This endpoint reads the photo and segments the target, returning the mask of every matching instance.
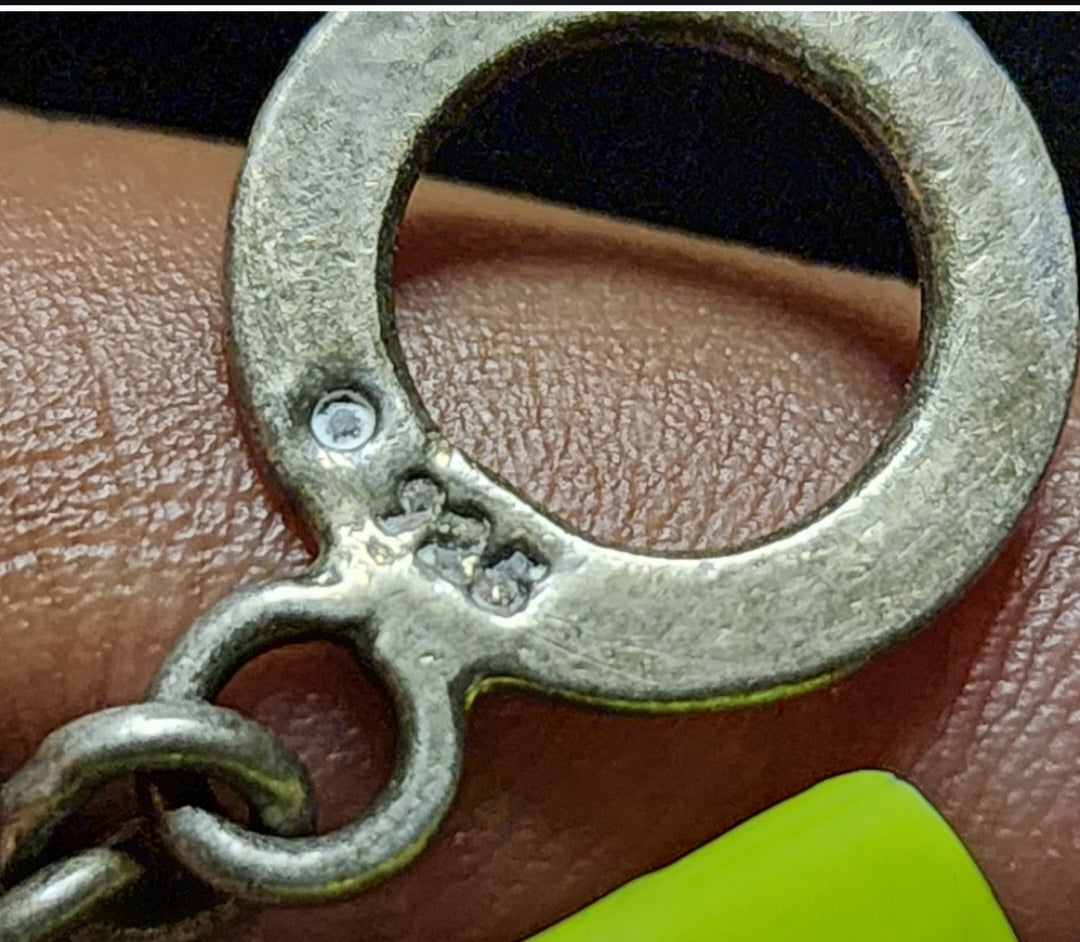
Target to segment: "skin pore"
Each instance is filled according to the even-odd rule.
[[[221,937],[244,942],[406,942],[512,942],[830,774],[866,766],[894,769],[917,784],[959,830],[1025,942],[1071,941],[1080,919],[1080,583],[1080,430],[1072,417],[1045,482],[1013,536],[983,577],[917,638],[835,686],[795,700],[737,712],[665,717],[620,717],[515,692],[481,697],[470,719],[466,771],[455,809],[428,851],[404,873],[353,901],[318,910],[268,911]],[[227,376],[222,273],[226,212],[242,152],[232,145],[0,112],[0,610],[0,775],[10,775],[51,729],[79,714],[139,698],[163,652],[198,613],[242,583],[304,567],[312,546],[245,444]],[[418,186],[401,234],[396,266],[397,322],[415,381],[432,415],[456,444],[565,519],[603,540],[654,549],[720,549],[802,517],[830,497],[865,461],[899,409],[917,341],[918,295],[912,287],[433,181]],[[277,730],[307,761],[317,784],[324,829],[360,815],[390,774],[394,721],[379,690],[334,647],[311,645],[270,653],[242,670],[222,699]]]

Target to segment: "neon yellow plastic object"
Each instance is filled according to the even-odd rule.
[[[530,942],[1016,942],[1016,938],[983,876],[955,833],[914,787],[885,772],[864,771],[833,778],[755,817],[666,868],[633,881],[535,937]]]

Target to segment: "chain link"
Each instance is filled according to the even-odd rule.
[[[142,874],[142,867],[126,854],[104,848],[95,848],[42,868],[0,898],[0,942],[39,942],[60,937],[96,915],[102,906],[133,884]]]
[[[314,805],[310,781],[303,765],[272,732],[234,712],[203,702],[149,702],[105,710],[76,720],[50,734],[34,757],[0,790],[0,879],[17,882],[0,900],[0,942],[41,942],[63,936],[107,911],[108,905],[136,884],[145,869],[131,854],[118,850],[97,847],[35,870],[60,825],[109,781],[130,774],[167,771],[192,772],[233,786],[247,801],[256,823],[263,831],[283,836],[309,835],[314,829]],[[161,938],[164,926],[143,933],[142,938]]]

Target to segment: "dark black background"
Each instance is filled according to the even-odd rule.
[[[670,49],[618,47],[565,59],[503,87],[432,157],[430,172],[799,254],[812,259],[913,276],[914,268],[899,209],[867,155],[828,113],[779,80],[708,53]],[[29,13],[0,15],[0,100],[23,106],[243,140],[276,76],[318,15],[304,13]],[[1069,13],[977,13],[966,17],[1016,82],[1038,120],[1066,190],[1075,229],[1080,205],[1080,15]]]

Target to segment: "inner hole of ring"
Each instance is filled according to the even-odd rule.
[[[874,160],[840,118],[786,81],[712,49],[629,41],[569,53],[492,89],[432,154],[404,215],[395,255],[395,305],[398,334],[412,379],[431,417],[453,443],[563,520],[604,542],[666,551],[719,550],[763,537],[818,510],[863,467],[899,412],[918,348],[919,310],[916,268],[902,209]]]
[[[215,702],[256,720],[275,732],[298,755],[311,776],[317,807],[317,833],[324,834],[360,817],[391,781],[397,749],[398,728],[395,707],[378,676],[343,644],[330,641],[305,641],[278,646],[246,662],[230,679]]]

